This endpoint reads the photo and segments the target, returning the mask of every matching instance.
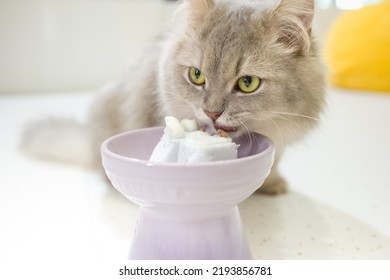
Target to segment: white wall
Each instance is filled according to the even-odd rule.
[[[148,40],[160,32],[163,23],[167,21],[176,4],[162,0],[0,0],[0,93],[55,91],[78,90],[85,90],[94,89],[119,75],[132,57],[141,50]],[[320,40],[327,29],[329,19],[335,15],[334,11],[325,13],[321,11],[315,25],[315,29],[319,31]]]
[[[326,40],[327,33],[332,25],[332,24],[336,18],[337,19],[344,11],[339,10],[335,8],[328,8],[330,9],[322,10],[318,9],[314,18],[313,28],[313,32],[317,39],[320,44],[324,44]]]
[[[161,25],[170,13],[173,5],[169,1],[157,0],[27,0],[0,0],[0,92],[25,92],[94,89],[106,81],[119,75],[131,57],[144,46],[145,42],[159,32]]]

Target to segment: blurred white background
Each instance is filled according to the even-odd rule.
[[[31,1],[17,0],[0,0],[0,93],[56,91],[89,90],[100,86],[107,81],[119,76],[123,69],[131,59],[150,39],[161,31],[162,25],[171,13],[174,4],[170,1],[156,0],[35,0]]]
[[[164,31],[164,26],[178,3],[174,1],[155,0],[5,0],[0,0],[0,93],[71,91],[92,90],[119,76],[128,63],[153,37]],[[319,41],[323,41],[326,32],[333,19],[338,16],[337,1],[340,7],[353,8],[363,5],[364,0],[343,1],[319,0],[317,14],[314,28]]]

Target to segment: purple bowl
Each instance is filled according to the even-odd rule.
[[[123,133],[107,139],[102,145],[102,163],[107,175],[116,189],[129,199],[140,206],[140,211],[137,228],[135,232],[129,258],[134,259],[243,259],[250,258],[238,211],[237,205],[247,198],[261,186],[269,173],[274,159],[274,146],[270,139],[262,135],[253,133],[251,137],[245,136],[238,140],[238,159],[200,163],[183,164],[175,163],[155,163],[148,160],[155,146],[164,132],[162,126]],[[203,230],[206,222],[208,231]]]

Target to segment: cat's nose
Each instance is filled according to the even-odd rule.
[[[223,112],[210,112],[206,110],[204,110],[204,111],[209,118],[214,121],[215,121],[221,116]]]

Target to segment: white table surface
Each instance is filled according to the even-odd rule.
[[[330,89],[328,107],[320,126],[302,142],[287,149],[280,169],[292,186],[287,194],[274,197],[254,195],[239,206],[250,245],[254,258],[268,260],[293,259],[390,259],[390,95]],[[106,185],[98,173],[78,167],[29,158],[18,150],[20,136],[24,126],[30,121],[47,117],[70,117],[83,120],[93,96],[91,92],[74,93],[0,96],[0,227],[0,263],[25,258],[34,263],[49,265],[54,261],[113,260],[125,260],[128,251],[137,213],[137,206],[129,202],[112,188]]]

